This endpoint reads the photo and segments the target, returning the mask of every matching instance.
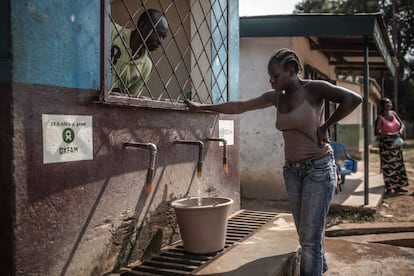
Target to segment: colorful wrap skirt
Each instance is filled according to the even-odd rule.
[[[386,191],[390,191],[393,189],[397,189],[408,185],[408,180],[403,157],[402,146],[396,145],[393,142],[396,137],[394,136],[389,136],[385,137],[381,137],[379,141],[380,155],[381,161],[381,165],[384,181]]]

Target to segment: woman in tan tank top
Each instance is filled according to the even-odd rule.
[[[288,49],[280,49],[269,59],[268,68],[272,90],[265,92],[261,96],[245,101],[237,101],[218,104],[210,104],[202,105],[187,100],[188,107],[193,110],[205,110],[228,114],[237,114],[256,109],[262,109],[273,106],[277,109],[276,128],[283,132],[286,162],[283,171],[285,183],[302,250],[300,264],[301,275],[320,275],[328,269],[322,244],[325,221],[333,194],[337,184],[336,168],[328,138],[328,129],[349,114],[361,103],[362,99],[359,95],[347,89],[333,85],[326,81],[301,79],[298,74],[302,69],[300,61],[296,53]],[[336,111],[324,122],[322,116],[324,100],[333,102],[338,104]]]

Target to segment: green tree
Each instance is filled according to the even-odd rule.
[[[351,14],[361,12],[379,12],[379,1],[375,0],[362,1],[358,0],[352,0],[348,1],[344,0],[307,0],[296,4],[295,8],[295,12],[314,13],[332,13]]]
[[[387,30],[392,42],[395,47],[396,55],[399,62],[398,74],[399,78],[398,83],[398,110],[404,119],[409,121],[414,122],[414,0],[368,0],[364,1],[358,0],[303,0],[295,6],[295,13],[337,13],[343,14],[366,13],[382,12],[384,15],[384,19],[387,26]],[[392,99],[391,91],[393,90],[391,80],[387,80],[385,95]]]

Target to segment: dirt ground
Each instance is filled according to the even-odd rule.
[[[403,188],[409,191],[406,193],[402,193],[390,195],[384,195],[383,201],[380,207],[375,214],[371,216],[364,214],[353,213],[343,214],[333,214],[328,217],[328,221],[332,222],[333,221],[337,223],[348,223],[375,222],[414,222],[414,139],[406,140],[403,148],[404,158],[407,175],[409,179],[409,186]],[[373,152],[370,155],[370,171],[380,171],[379,153]]]
[[[380,222],[414,222],[414,140],[407,140],[403,148],[404,158],[407,175],[409,179],[409,186],[404,188],[410,192],[406,193],[402,193],[395,195],[389,196],[385,195],[383,201],[382,205],[375,216],[375,221]],[[370,168],[379,170],[379,162],[371,162],[373,163]]]

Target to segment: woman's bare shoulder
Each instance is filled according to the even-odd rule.
[[[305,80],[306,83],[310,89],[314,89],[317,90],[330,88],[334,87],[333,84],[327,81],[323,80]]]
[[[322,89],[326,89],[327,82],[322,80],[313,80],[307,79],[309,80],[304,80],[304,84],[306,87],[307,95],[307,99],[310,104],[313,105],[319,106],[323,101],[323,97],[321,91]]]

